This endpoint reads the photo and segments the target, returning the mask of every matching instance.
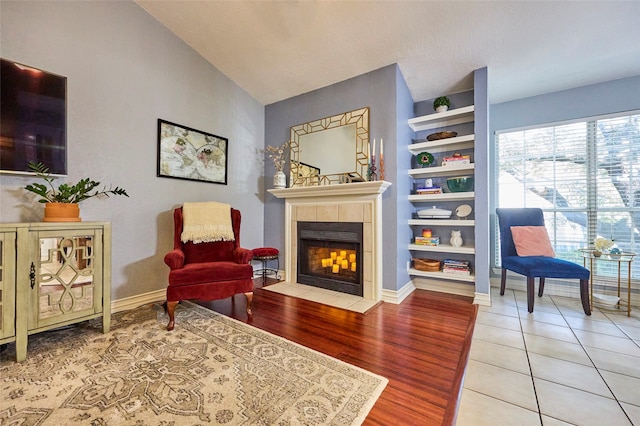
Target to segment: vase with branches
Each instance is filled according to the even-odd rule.
[[[284,173],[284,168],[287,156],[289,152],[288,148],[290,144],[288,141],[283,144],[279,146],[274,146],[268,145],[266,150],[270,159],[273,161],[274,167],[276,170],[273,183],[275,188],[286,188],[286,177]]]

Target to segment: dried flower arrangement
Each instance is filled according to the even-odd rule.
[[[600,251],[601,252],[609,249],[613,247],[615,245],[614,244],[613,240],[608,239],[601,237],[597,237],[594,241],[594,247],[596,251]]]
[[[286,142],[280,146],[273,147],[275,146],[268,145],[266,149],[268,153],[269,158],[273,161],[276,171],[279,172],[283,171],[285,163],[285,160],[289,151],[287,148],[289,147],[289,142]]]

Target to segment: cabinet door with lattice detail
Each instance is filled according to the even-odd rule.
[[[16,282],[15,278],[16,236],[16,231],[11,231],[3,232],[0,228],[0,343],[13,340],[15,333],[15,296]]]
[[[30,269],[30,306],[32,310],[29,327],[30,330],[61,323],[70,323],[79,318],[100,314],[102,310],[102,275],[103,271],[102,258],[102,233],[100,229],[77,229],[69,230],[33,231],[31,240],[32,246]]]

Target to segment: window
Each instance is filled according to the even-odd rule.
[[[557,257],[582,264],[582,258],[578,249],[586,247],[597,237],[612,239],[620,250],[637,253],[639,249],[640,229],[640,114],[635,112],[631,115],[619,115],[521,130],[500,132],[496,136],[496,207],[540,207],[545,213],[545,221]],[[600,262],[596,274],[604,278],[617,276],[617,264],[613,262]],[[632,265],[632,280],[640,280],[640,256]],[[499,262],[499,247],[496,247],[496,262]]]

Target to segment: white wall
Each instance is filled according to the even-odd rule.
[[[172,209],[186,201],[218,201],[231,204],[243,213],[241,244],[248,248],[262,246],[264,221],[263,188],[264,107],[131,1],[59,2],[1,1],[0,6],[0,56],[68,77],[68,166],[70,183],[86,177],[126,188],[131,197],[114,197],[104,200],[92,199],[80,204],[83,221],[109,221],[113,226],[112,299],[116,300],[165,288],[169,269],[163,263],[163,255],[172,248]],[[228,186],[156,177],[158,118],[229,138]],[[0,175],[0,222],[41,221],[43,208],[23,188],[33,178]]]

